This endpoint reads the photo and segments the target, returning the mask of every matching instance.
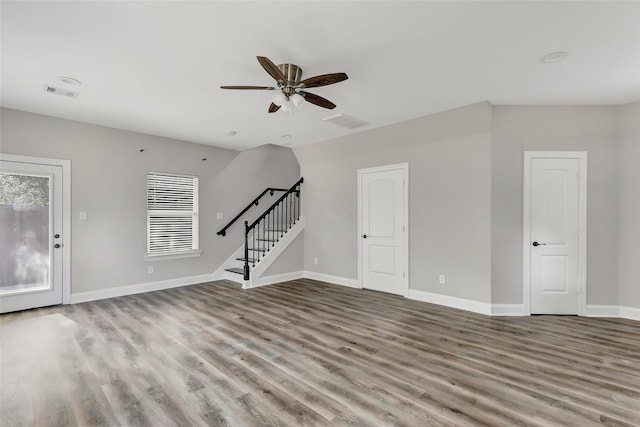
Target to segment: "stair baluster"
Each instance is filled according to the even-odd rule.
[[[251,268],[261,261],[275,244],[286,234],[300,218],[300,188],[305,179],[301,178],[288,190],[281,190],[286,192],[251,224],[245,221],[244,244],[244,267],[242,271],[245,281],[250,280]],[[230,224],[218,233],[222,237]],[[257,200],[265,194],[267,190],[251,203],[257,205]],[[227,269],[231,271],[240,273],[239,269]],[[232,222],[239,218],[240,214]],[[279,192],[279,189],[272,189]],[[251,258],[248,257],[251,251]]]

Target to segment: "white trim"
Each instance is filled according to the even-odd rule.
[[[444,306],[468,311],[485,315],[491,315],[492,305],[488,303],[456,297],[428,292],[414,289],[409,289],[407,298],[420,301]]]
[[[527,314],[525,311],[523,304],[491,304],[491,316],[526,316]]]
[[[596,317],[618,317],[620,312],[619,307],[611,305],[588,305],[585,312],[585,316]]]
[[[257,267],[251,269],[250,280],[246,285],[249,287],[261,286],[261,278],[264,273],[285,251],[305,228],[305,220],[302,215],[299,220],[287,231],[284,234],[271,250],[264,256],[256,266]],[[244,245],[240,248],[243,249]]]
[[[71,303],[75,304],[84,302],[117,297],[131,295],[148,292],[190,285],[204,283],[213,281],[213,274],[205,274],[203,275],[184,277],[159,281],[114,287],[93,291],[74,293],[71,296]]]
[[[363,173],[381,172],[401,169],[403,172],[403,194],[404,204],[403,208],[404,212],[404,230],[403,243],[404,261],[403,292],[403,296],[407,297],[409,292],[409,218],[409,163],[400,163],[368,168],[358,169],[357,172],[357,233],[356,237],[357,241],[357,276],[358,288],[363,288],[362,265],[362,243],[361,245],[362,227],[361,221],[362,215],[362,196],[361,192],[362,180]]]
[[[198,257],[201,255],[202,251],[200,250],[192,250],[188,251],[178,252],[167,254],[160,254],[147,255],[143,258],[149,262],[176,259]]]
[[[261,287],[260,277],[277,259],[289,246],[305,228],[305,221],[304,216],[300,216],[300,218],[283,236],[276,244],[261,260],[255,268],[250,267],[250,281],[245,281],[243,276],[226,271],[226,269],[237,265],[237,258],[244,257],[244,243],[235,251],[214,271],[213,276],[216,280],[230,280],[242,285],[244,290],[251,288],[254,282]]]
[[[268,276],[260,277],[257,283],[252,282],[252,288],[258,287],[280,283],[288,281],[300,279],[304,277],[304,271],[298,271],[280,274]]]
[[[62,291],[62,304],[71,304],[71,234],[71,219],[72,215],[71,210],[71,160],[26,156],[0,153],[0,160],[22,163],[50,165],[55,166],[60,166],[62,169],[62,202],[63,206],[62,229],[62,252],[63,256]]]
[[[357,279],[352,279],[331,275],[309,271],[303,271],[303,277],[309,279],[320,281],[352,288],[362,289],[361,282]]]
[[[606,317],[621,318],[640,321],[640,308],[629,307],[625,306],[603,305],[587,305],[585,315],[592,317]]]
[[[640,308],[634,307],[620,306],[619,309],[619,317],[627,319],[640,321]]]
[[[535,158],[548,158],[579,159],[579,209],[578,227],[579,231],[578,248],[578,284],[579,290],[578,315],[586,315],[587,299],[587,251],[587,164],[587,152],[583,151],[524,151],[523,189],[523,297],[523,302],[525,315],[531,314],[531,282],[530,278],[531,270],[531,250],[530,246],[531,238],[530,228],[531,224],[530,200],[531,176],[531,160]]]
[[[226,271],[226,269],[235,264],[237,258],[244,256],[244,244],[234,251],[224,262],[219,265],[217,269],[213,273],[213,280],[226,280],[229,276],[226,274],[234,274]],[[239,283],[243,283],[243,278],[239,280],[231,280]]]

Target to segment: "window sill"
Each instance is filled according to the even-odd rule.
[[[202,250],[194,250],[192,251],[188,251],[176,253],[163,254],[153,255],[146,255],[145,260],[149,262],[154,261],[168,260],[175,259],[188,258],[197,257],[201,255]]]

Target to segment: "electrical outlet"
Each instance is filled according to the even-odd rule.
[[[440,274],[439,277],[439,284],[443,285],[446,284],[446,278],[444,274]]]
[[[149,275],[150,274],[154,274],[154,267],[153,265],[149,265],[147,269]]]
[[[314,265],[318,265],[318,258],[314,258]]]

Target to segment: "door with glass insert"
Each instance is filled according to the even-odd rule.
[[[58,166],[8,161],[2,160],[0,164],[0,313],[8,312],[52,305],[61,304],[63,296],[62,289],[62,167]]]

